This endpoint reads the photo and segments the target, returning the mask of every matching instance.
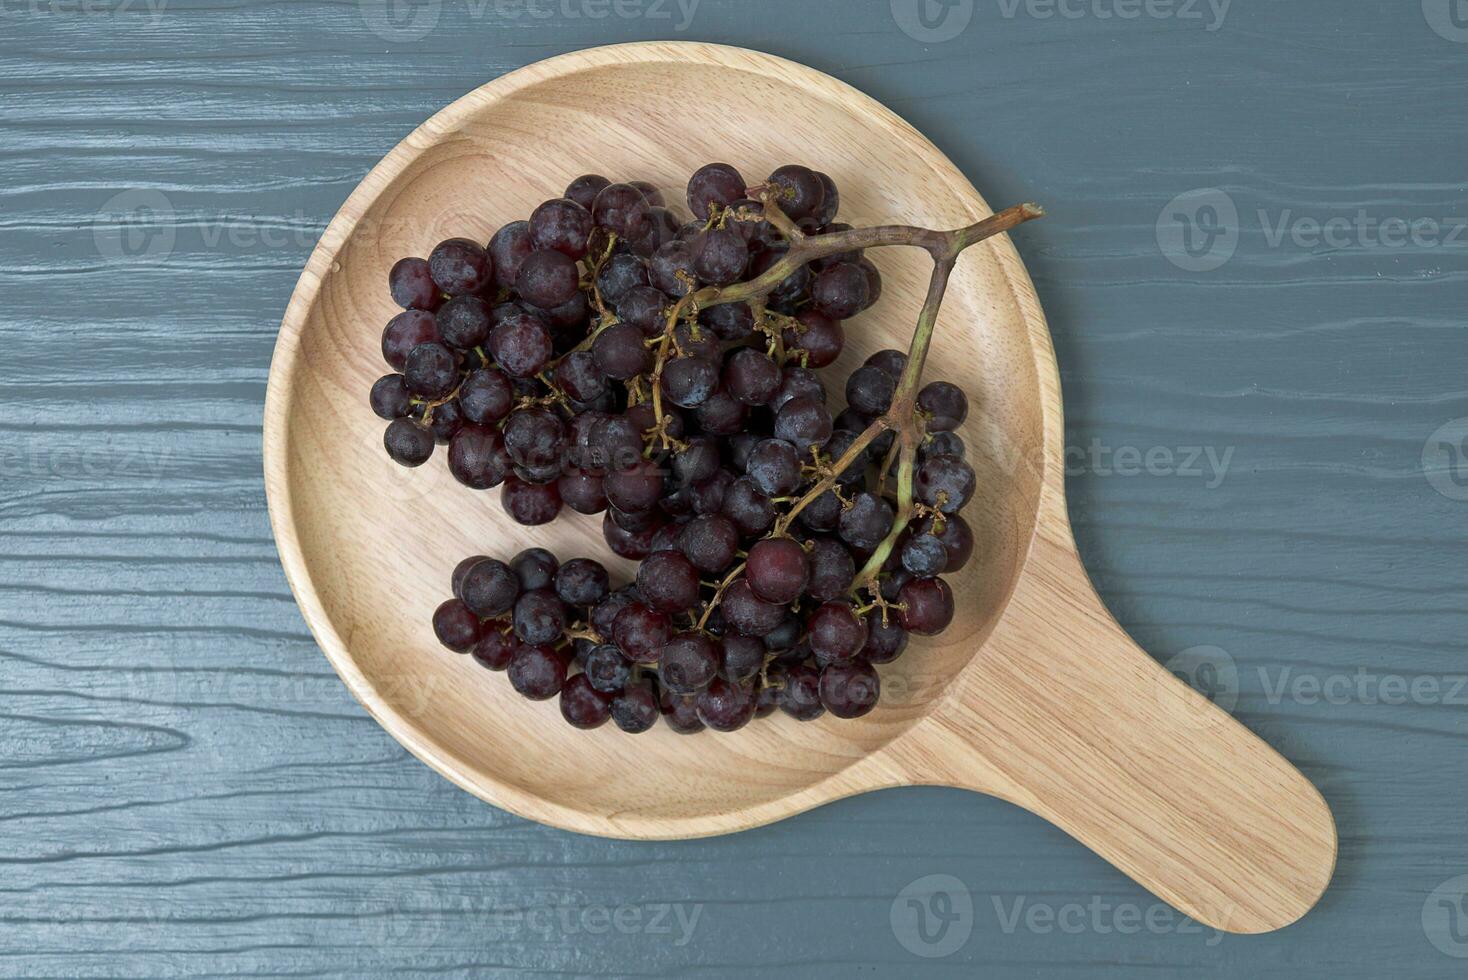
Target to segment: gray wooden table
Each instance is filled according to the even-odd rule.
[[[1468,382],[1464,382],[1468,7],[1462,0],[922,0],[741,0],[434,0],[428,3],[157,0],[0,0],[0,679],[0,972],[7,976],[422,973],[475,975],[1113,977],[1462,976],[1468,958],[1468,730],[1462,530],[1468,515]],[[611,41],[679,37],[749,45],[809,63],[875,94],[944,146],[993,202],[1040,199],[1053,215],[1019,239],[1048,311],[1065,380],[1073,519],[1098,587],[1133,634],[1302,767],[1331,801],[1341,830],[1340,870],[1320,907],[1295,927],[1267,937],[1223,937],[1185,922],[1059,832],[1007,804],[951,790],[893,791],[850,800],[766,829],[708,841],[640,845],[579,837],[526,822],[475,801],[412,759],[352,701],[308,636],[276,562],[261,484],[261,406],[278,319],[315,237],[364,173],[427,114],[504,71],[568,50]]]

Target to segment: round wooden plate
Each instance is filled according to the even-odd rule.
[[[1318,792],[1270,748],[1169,675],[1125,636],[1096,598],[1073,547],[1063,496],[1063,432],[1058,374],[1041,308],[1015,249],[1006,237],[972,248],[959,262],[936,333],[929,375],[962,385],[974,407],[963,434],[979,473],[980,492],[966,513],[979,539],[978,558],[953,580],[959,617],[942,638],[915,641],[899,662],[883,668],[883,704],[864,720],[796,723],[780,714],[732,735],[677,736],[665,727],[635,738],[608,726],[586,734],[562,723],[555,702],[532,703],[515,696],[506,679],[436,646],[429,624],[456,562],[474,552],[505,556],[530,545],[599,558],[625,577],[630,570],[604,547],[597,520],[570,515],[536,530],[513,525],[495,498],[455,484],[439,451],[426,467],[405,471],[387,460],[366,392],[380,373],[379,332],[394,311],[384,283],[393,262],[455,235],[483,241],[585,172],[652,181],[678,200],[688,175],[707,161],[728,160],[754,179],[789,161],[823,167],[842,187],[842,221],[956,228],[991,212],[954,164],[912,127],[866,95],[811,69],[760,53],[690,42],[603,47],[552,59],[502,77],[445,108],[393,150],[356,189],[322,237],[289,304],[272,365],[265,417],[265,470],[271,517],[285,569],[310,628],[351,691],[388,731],[421,759],[470,792],[520,815],[580,832],[630,838],[685,838],[757,827],[854,793],[914,783],[963,786],[1014,801],[1059,825],[1192,917],[1227,930],[1262,931],[1293,922],[1321,895],[1335,862],[1335,826]],[[846,355],[825,374],[835,395],[849,370],[878,348],[907,346],[932,265],[918,250],[872,250],[887,285],[880,306],[848,323]]]

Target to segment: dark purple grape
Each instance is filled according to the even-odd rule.
[[[411,351],[422,344],[441,342],[442,337],[438,329],[435,315],[421,310],[410,310],[393,317],[384,329],[381,346],[384,359],[397,371],[403,371]]]
[[[560,567],[555,576],[554,589],[559,598],[568,605],[580,607],[591,607],[601,602],[609,593],[609,577],[607,571],[599,562],[584,558],[575,558]]]
[[[698,280],[715,285],[723,286],[732,284],[742,279],[749,264],[750,254],[748,244],[737,229],[716,227],[703,232],[689,243],[692,256],[692,271]]]
[[[589,209],[569,198],[561,198],[545,202],[535,209],[530,219],[530,231],[532,239],[537,249],[548,249],[560,252],[573,260],[583,259],[588,253],[588,240],[595,226]]]
[[[585,673],[571,676],[564,684],[560,692],[560,708],[563,718],[574,727],[584,730],[595,729],[606,723],[611,717],[611,696],[596,689]]]
[[[615,645],[628,659],[641,664],[653,665],[658,663],[672,635],[672,623],[669,616],[640,602],[634,602],[622,609],[615,617],[612,634]]]
[[[897,598],[903,607],[900,613],[900,623],[909,632],[925,636],[939,635],[950,625],[954,616],[954,602],[951,590],[945,581],[939,578],[913,579],[902,586]]]
[[[856,564],[848,548],[840,542],[829,538],[819,538],[811,542],[811,549],[808,556],[810,565],[810,579],[807,588],[811,596],[822,603],[842,598],[850,588],[856,573]]]
[[[747,303],[738,303],[723,303],[708,307],[701,312],[699,318],[700,324],[707,327],[720,339],[727,342],[738,342],[753,336],[755,326],[753,312]]]
[[[939,538],[926,534],[915,534],[906,541],[901,550],[901,561],[903,566],[916,577],[921,578],[934,577],[945,572],[949,557],[948,549]]]
[[[435,400],[445,398],[455,390],[459,382],[458,357],[446,346],[439,343],[424,343],[415,347],[409,355],[404,368],[404,381],[407,388],[412,394],[426,399]]]
[[[760,537],[773,526],[776,516],[774,506],[767,495],[763,494],[748,477],[735,480],[725,493],[721,511],[745,537]]]
[[[806,622],[811,649],[820,662],[826,663],[850,659],[858,654],[867,641],[866,625],[847,602],[832,601],[824,604],[812,613]]]
[[[508,669],[519,644],[511,632],[497,623],[491,622],[487,626],[483,635],[471,652],[475,661],[485,668],[496,671],[503,671]]]
[[[664,489],[664,478],[656,460],[638,458],[631,466],[615,469],[606,475],[603,482],[606,495],[611,506],[631,514],[643,514],[656,507]]]
[[[855,263],[841,262],[826,268],[817,276],[812,288],[812,300],[820,312],[836,320],[848,319],[867,308],[870,296],[870,285],[865,271]]]
[[[603,522],[603,536],[611,550],[619,556],[631,560],[642,560],[652,552],[652,541],[659,527],[653,526],[639,532],[633,532],[621,529],[608,513]]]
[[[433,280],[428,262],[424,258],[402,258],[392,268],[389,275],[389,290],[394,302],[405,310],[434,311],[442,301],[442,293]]]
[[[687,203],[696,220],[705,220],[712,216],[715,211],[727,208],[746,197],[746,182],[736,168],[726,163],[712,163],[701,168],[691,177],[687,187]]]
[[[537,316],[521,311],[505,318],[492,329],[489,340],[490,350],[498,366],[513,379],[529,379],[543,371],[553,355],[553,340],[547,327]]]
[[[610,180],[598,174],[587,174],[577,178],[570,183],[565,192],[564,197],[574,201],[590,212],[599,193],[611,184]]]
[[[846,384],[846,397],[850,407],[868,417],[881,416],[890,408],[897,384],[892,377],[877,367],[869,365],[859,368],[850,375]]]
[[[644,446],[642,427],[633,419],[626,416],[607,417],[593,425],[590,432],[591,444],[601,450],[599,454],[604,464],[614,468],[624,468],[633,464],[642,457]]]
[[[747,470],[753,450],[767,438],[757,431],[742,431],[728,437],[725,443],[729,464],[737,470],[743,472]]]
[[[493,368],[485,368],[471,373],[460,385],[458,399],[461,411],[468,422],[480,424],[491,424],[503,418],[509,413],[514,401],[514,392],[508,380],[502,372]]]
[[[579,289],[579,271],[575,260],[562,252],[548,249],[538,249],[523,260],[516,278],[516,290],[525,301],[541,308],[553,308],[572,301]]]
[[[796,318],[801,327],[784,331],[784,342],[789,352],[804,356],[806,365],[811,368],[822,368],[834,363],[843,351],[845,342],[844,331],[840,322],[812,308],[800,313]]]
[[[851,506],[843,511],[839,525],[840,537],[854,548],[864,552],[874,551],[891,531],[895,517],[894,511],[888,502],[872,493],[864,491],[852,497]]]
[[[762,493],[772,498],[789,496],[802,482],[801,460],[794,446],[782,439],[767,439],[761,441],[750,451],[746,467],[746,475]]]
[[[596,287],[602,299],[615,307],[631,289],[649,284],[647,265],[643,260],[634,255],[623,253],[613,254],[601,267],[596,276]]]
[[[929,432],[941,432],[954,430],[963,424],[968,412],[968,402],[963,390],[947,382],[936,381],[925,385],[918,395],[918,407],[928,415],[926,427]]]
[[[628,184],[611,184],[599,191],[591,209],[595,223],[625,240],[634,241],[647,234],[652,225],[650,213],[651,206],[643,193],[635,187]]]
[[[656,723],[660,715],[658,700],[650,681],[642,681],[629,685],[613,698],[611,709],[612,719],[619,729],[629,734],[639,734],[650,730]]]
[[[622,323],[609,327],[598,334],[592,345],[592,351],[596,366],[607,376],[617,380],[628,380],[650,370],[652,366],[652,353],[645,347],[643,333],[630,323]]]
[[[493,260],[486,249],[474,242],[466,239],[450,239],[435,246],[428,259],[429,268],[432,279],[442,292],[450,296],[457,296],[478,293],[493,282],[494,270]]]
[[[477,562],[464,573],[460,591],[467,607],[476,615],[486,619],[498,618],[511,611],[522,592],[521,580],[508,565],[495,559],[486,558]]]
[[[890,663],[898,659],[907,647],[909,637],[907,631],[900,625],[896,614],[889,614],[884,625],[881,610],[874,610],[865,617],[868,633],[868,638],[861,652],[861,657],[873,664],[883,664]]]
[[[800,617],[788,610],[780,626],[764,635],[761,639],[767,651],[778,654],[790,651],[799,643],[804,632],[804,624]]]
[[[675,454],[672,460],[672,470],[678,481],[683,484],[699,483],[712,477],[718,471],[720,463],[720,454],[718,442],[714,438],[703,436],[695,436],[687,441],[686,448]]]
[[[768,404],[779,390],[784,379],[780,366],[769,356],[760,351],[745,348],[735,352],[725,364],[723,372],[723,385],[730,395],[746,405],[759,406]]]
[[[831,414],[824,405],[814,399],[802,396],[787,401],[777,412],[774,429],[775,437],[793,444],[798,451],[805,451],[811,446],[823,446],[831,437],[834,430]]]
[[[371,407],[376,415],[386,420],[391,420],[405,417],[412,413],[411,396],[407,388],[402,375],[394,373],[383,376],[376,381],[371,389],[370,398]]]
[[[493,427],[471,423],[461,426],[449,443],[449,468],[456,480],[472,489],[487,490],[499,485],[511,474],[512,464],[499,431]]]
[[[880,592],[883,598],[890,603],[897,602],[901,590],[912,578],[911,574],[899,566],[894,569],[888,574],[883,574],[880,578]]]
[[[814,217],[822,212],[825,199],[825,184],[816,173],[805,167],[797,165],[787,165],[778,169],[768,178],[768,182],[776,192],[776,202],[781,210],[795,221]]]
[[[718,387],[720,379],[718,366],[707,358],[696,356],[681,356],[670,359],[664,366],[662,380],[664,393],[674,404],[684,408],[693,409],[707,401]]]
[[[966,447],[961,437],[952,431],[931,432],[919,447],[917,456],[920,461],[938,455],[952,455],[963,459],[966,455]]]
[[[536,467],[559,464],[567,444],[567,435],[564,425],[556,414],[544,408],[525,408],[514,411],[507,419],[503,431],[506,449],[517,466]]]
[[[490,331],[490,308],[479,296],[465,295],[455,297],[447,301],[436,314],[437,327],[444,343],[459,350],[468,350],[484,343]]]
[[[521,264],[533,252],[535,247],[531,237],[529,223],[525,221],[515,221],[499,229],[490,240],[488,250],[494,265],[496,284],[503,288],[512,288],[515,284]]]
[[[445,602],[438,607],[433,616],[433,628],[440,643],[449,649],[459,653],[466,653],[478,643],[483,633],[483,628],[479,619],[461,600],[453,599]]]
[[[652,554],[665,551],[677,551],[682,527],[679,523],[669,523],[661,526],[654,533],[650,549]]]
[[[967,564],[974,551],[974,536],[967,522],[957,514],[944,515],[942,531],[935,535],[943,544],[947,552],[947,563],[943,571],[947,573],[957,572]],[[934,523],[931,519],[925,519],[916,526],[919,534],[932,534]]]
[[[864,365],[874,367],[886,374],[895,382],[899,381],[906,368],[908,359],[906,354],[900,351],[892,349],[886,349],[877,352],[868,357]]]
[[[626,587],[610,594],[592,610],[590,620],[592,627],[600,637],[609,640],[613,635],[613,630],[616,617],[623,609],[639,601],[634,587]]]
[[[688,489],[694,513],[701,516],[720,513],[729,488],[735,480],[735,475],[726,469],[721,469],[708,479],[692,485]]]
[[[656,610],[671,614],[681,613],[693,608],[699,601],[700,582],[698,569],[679,551],[661,551],[651,555],[641,563],[637,575],[637,586],[647,603]]]
[[[813,213],[813,220],[820,226],[829,226],[834,220],[839,212],[840,196],[836,183],[827,174],[818,171],[814,173],[822,184],[824,191],[822,206]]]
[[[521,644],[514,652],[508,668],[508,677],[515,690],[527,699],[541,701],[555,697],[566,683],[567,664],[553,648],[547,645],[531,645]]]
[[[522,550],[511,559],[509,565],[520,581],[522,590],[529,591],[551,589],[554,585],[554,580],[559,568],[559,561],[553,553],[543,548],[533,547]]]
[[[697,289],[699,284],[694,269],[694,251],[691,242],[675,240],[662,245],[654,254],[648,264],[650,284],[671,297],[682,297]]]
[[[820,673],[810,666],[799,664],[787,668],[784,683],[777,696],[778,705],[786,714],[799,721],[811,721],[823,715],[826,709],[820,697]]]
[[[605,378],[596,367],[593,355],[588,351],[574,351],[561,358],[554,367],[553,378],[557,387],[575,402],[591,403],[608,390]]]
[[[486,555],[474,555],[461,560],[455,567],[451,576],[451,590],[455,598],[463,599],[462,588],[465,577],[472,568],[481,561],[491,560]]]
[[[721,515],[703,515],[694,518],[682,527],[679,533],[678,544],[682,553],[695,568],[710,575],[717,575],[726,571],[733,565],[739,545],[739,533],[733,522]]]
[[[416,467],[422,465],[432,456],[435,445],[434,435],[429,428],[410,418],[399,418],[389,424],[384,435],[384,446],[390,458],[404,467]]]
[[[863,257],[857,263],[867,276],[868,282],[868,298],[866,308],[870,308],[878,303],[882,295],[883,289],[883,281],[880,271],[869,258]]]
[[[747,725],[754,717],[758,701],[753,686],[746,684],[737,684],[716,676],[696,698],[698,717],[711,729],[721,732],[733,732]]]
[[[874,708],[880,696],[880,678],[873,666],[859,659],[829,664],[821,671],[819,687],[821,701],[832,714],[842,719],[852,719],[866,715]]]
[[[727,621],[733,628],[746,635],[760,636],[778,627],[784,618],[784,608],[778,604],[767,602],[756,595],[746,579],[740,577],[725,591],[721,606]]]
[[[718,676],[719,658],[714,642],[699,632],[682,632],[673,637],[665,646],[658,667],[660,683],[670,692],[676,695],[693,695],[704,689]]]
[[[698,717],[695,697],[674,695],[664,689],[661,696],[661,705],[662,713],[670,729],[679,735],[692,735],[703,731],[706,727]]]
[[[517,523],[527,526],[537,526],[551,523],[558,515],[562,505],[556,485],[531,483],[512,475],[504,480],[501,499],[503,508]]]
[[[552,644],[562,636],[567,624],[565,606],[555,592],[548,588],[538,588],[524,593],[516,600],[513,610],[513,627],[516,635],[524,644]]]
[[[666,203],[663,194],[656,186],[647,181],[641,180],[628,181],[628,184],[640,191],[651,206],[655,208],[661,207]]]
[[[623,321],[636,327],[645,338],[662,334],[666,324],[670,300],[667,294],[649,285],[631,287],[615,305],[617,315]]]
[[[804,549],[791,538],[766,538],[755,543],[748,552],[746,577],[755,595],[764,601],[784,605],[796,602],[805,591],[810,579],[811,567]]]
[[[453,437],[466,422],[457,398],[453,398],[434,407],[430,413],[426,412],[423,420],[428,424],[434,435],[436,443],[440,445],[448,445]]]
[[[558,477],[557,488],[564,505],[581,514],[592,515],[601,513],[607,509],[608,503],[605,493],[603,476],[597,474],[576,470]]]
[[[739,432],[745,426],[748,413],[747,406],[738,401],[725,391],[717,390],[695,410],[698,423],[703,430],[710,435],[727,436]]]
[[[812,531],[821,532],[834,531],[838,526],[842,508],[841,501],[834,492],[829,490],[815,497],[799,514],[798,519],[802,525]]]
[[[827,393],[819,378],[814,371],[795,365],[788,365],[783,368],[781,385],[769,404],[776,412],[789,401],[798,397],[810,398],[824,405],[827,400]]]
[[[764,666],[767,652],[766,644],[758,638],[732,633],[722,639],[720,657],[720,675],[735,683],[743,683],[756,677]]]
[[[914,482],[914,488],[918,500],[947,514],[955,513],[963,508],[973,496],[976,488],[976,476],[971,466],[960,457],[944,455],[930,457],[919,465]]]

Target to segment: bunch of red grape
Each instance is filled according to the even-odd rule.
[[[686,192],[693,219],[684,221],[652,186],[583,175],[529,218],[500,228],[485,248],[461,238],[439,244],[427,259],[403,259],[390,272],[391,295],[404,308],[383,334],[383,355],[396,370],[372,386],[372,407],[387,420],[386,452],[404,466],[422,465],[444,443],[451,473],[474,490],[501,486],[502,506],[520,524],[545,524],[566,508],[603,518],[603,534],[614,553],[640,562],[635,583],[614,591],[603,565],[531,549],[507,563],[481,555],[460,562],[433,626],[442,644],[508,676],[516,691],[536,701],[557,696],[567,722],[588,729],[612,720],[626,732],[644,732],[663,716],[676,732],[731,731],[778,709],[800,719],[864,716],[879,700],[878,666],[901,656],[911,634],[939,634],[953,619],[953,596],[940,575],[961,569],[973,551],[972,533],[958,512],[974,494],[975,476],[956,432],[969,411],[963,391],[941,381],[922,388],[913,409],[922,437],[910,483],[915,502],[908,525],[895,529],[894,432],[886,431],[853,454],[861,433],[890,410],[908,361],[900,351],[882,350],[845,380],[846,409],[833,416],[817,370],[834,362],[845,346],[842,322],[875,304],[883,288],[877,268],[858,250],[831,254],[797,267],[763,296],[688,308],[693,295],[748,282],[782,261],[796,238],[851,230],[836,221],[840,195],[830,177],[801,166],[783,166],[756,189],[728,164],[712,164],[695,173]]]

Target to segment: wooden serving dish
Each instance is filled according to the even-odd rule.
[[[977,246],[960,259],[936,333],[929,375],[961,384],[975,405],[963,435],[979,474],[980,493],[965,513],[979,540],[976,559],[953,581],[959,609],[954,627],[883,669],[883,704],[864,720],[797,723],[779,714],[732,735],[677,736],[663,726],[633,738],[609,726],[587,734],[563,724],[554,702],[532,703],[515,696],[506,680],[436,646],[429,623],[457,561],[473,552],[505,556],[530,545],[599,558],[625,577],[630,569],[607,551],[596,520],[570,514],[542,529],[514,526],[494,498],[456,485],[440,451],[426,466],[407,472],[387,460],[366,392],[384,368],[377,350],[381,328],[394,311],[384,285],[391,263],[455,235],[485,240],[504,222],[522,217],[583,171],[652,181],[678,197],[689,174],[707,161],[728,160],[754,179],[789,161],[826,168],[844,191],[841,219],[860,225],[896,221],[935,228],[958,227],[991,212],[959,170],[916,130],[874,100],[819,72],[760,53],[690,42],[605,47],[556,58],[504,76],[457,101],[414,132],[365,178],[323,235],[290,302],[273,360],[265,416],[265,472],[272,522],[286,572],[310,628],[351,691],[389,732],[429,765],[480,798],[535,820],[586,833],[627,838],[685,838],[750,829],[856,793],[907,784],[958,786],[1004,798],[1055,823],[1186,914],[1236,933],[1279,929],[1308,911],[1331,879],[1337,846],[1333,819],[1319,793],[1270,747],[1161,668],[1124,633],[1099,601],[1076,554],[1064,501],[1061,393],[1047,325],[1023,265],[1007,237]],[[917,250],[872,250],[886,280],[883,302],[848,325],[848,351],[827,377],[840,379],[875,349],[908,344],[932,266]]]

